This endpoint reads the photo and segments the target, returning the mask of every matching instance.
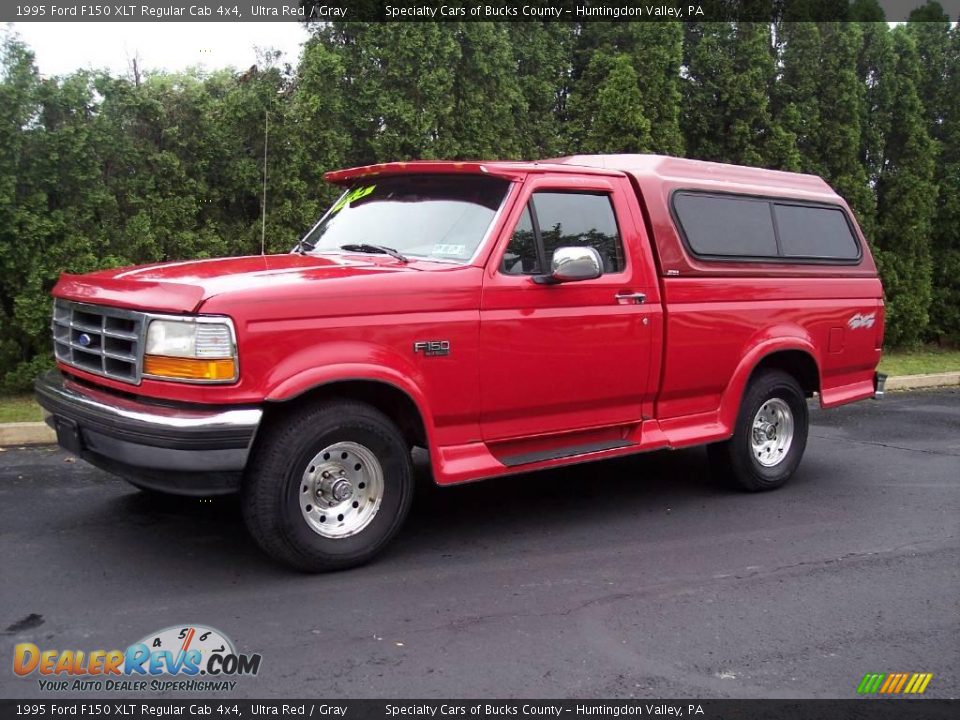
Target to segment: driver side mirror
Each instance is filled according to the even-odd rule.
[[[603,267],[601,258],[597,250],[591,247],[579,246],[559,247],[553,254],[550,273],[533,277],[534,281],[540,284],[554,284],[594,279],[600,277],[603,273]]]

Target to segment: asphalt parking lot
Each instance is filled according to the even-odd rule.
[[[320,577],[291,573],[268,562],[246,536],[234,501],[156,500],[51,447],[0,451],[0,698],[42,697],[35,677],[17,678],[10,672],[13,646],[20,641],[58,649],[122,649],[154,630],[185,623],[202,623],[225,631],[241,651],[262,653],[261,674],[238,681],[237,697],[411,698],[474,697],[694,697],[849,698],[865,672],[931,672],[927,697],[960,696],[960,390],[898,394],[829,412],[815,412],[806,457],[791,484],[776,493],[749,495],[725,490],[711,481],[703,450],[667,452],[449,489],[422,487],[405,531],[386,554],[368,567]]]

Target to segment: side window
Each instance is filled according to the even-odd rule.
[[[511,275],[538,274],[542,272],[539,261],[536,240],[529,205],[524,211],[515,229],[501,264],[501,273]]]
[[[783,255],[787,257],[814,258],[840,260],[855,260],[859,258],[860,249],[843,212],[839,209],[779,204],[774,204],[775,214]]]
[[[684,241],[694,255],[708,261],[741,260],[788,263],[818,262],[851,264],[860,260],[860,247],[846,214],[840,207],[771,198],[687,191],[674,193],[673,210]]]
[[[567,246],[589,246],[595,248],[599,253],[604,265],[604,273],[615,273],[623,271],[625,266],[623,248],[610,198],[605,194],[591,194],[567,192],[538,192],[533,195],[533,203],[544,248],[548,268],[556,248]]]
[[[509,275],[523,275],[542,274],[550,266],[554,252],[561,246],[588,246],[596,249],[602,260],[605,274],[622,272],[625,267],[624,251],[611,200],[607,194],[573,192],[535,192],[521,215],[501,262],[500,272]]]
[[[688,193],[677,193],[674,198],[674,206],[689,245],[695,254],[705,256],[738,256],[756,258],[766,257],[775,258],[778,254],[777,243],[768,200]]]

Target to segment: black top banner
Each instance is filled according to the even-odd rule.
[[[229,0],[163,0],[96,2],[84,0],[0,0],[0,22],[306,22],[356,21],[377,22],[454,22],[477,21],[516,22],[677,21],[688,22],[737,21],[905,21],[924,0],[480,0],[258,0],[254,2]],[[953,22],[960,16],[960,0],[939,0],[939,4]]]

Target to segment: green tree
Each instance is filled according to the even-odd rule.
[[[774,88],[772,99],[773,114],[783,129],[794,136],[799,157],[799,170],[820,175],[823,171],[821,154],[818,147],[821,134],[821,93],[824,74],[820,69],[823,58],[822,40],[819,27],[814,22],[784,22],[777,27],[777,38],[782,68],[782,73]]]
[[[849,20],[860,23],[886,23],[886,18],[885,13],[878,0],[855,0],[850,4],[848,12]]]
[[[518,130],[529,109],[515,69],[516,63],[505,24],[488,22],[463,22],[444,27],[452,31],[456,50],[452,71],[453,83],[449,113],[439,122],[435,156],[459,159],[520,158],[524,142]]]
[[[652,145],[650,121],[644,116],[641,95],[637,82],[637,76],[629,56],[623,53],[613,56],[599,53],[594,56],[570,101],[571,133],[575,150],[586,153],[633,153],[650,151]]]
[[[886,140],[891,128],[893,104],[896,96],[895,71],[895,54],[890,30],[885,22],[865,22],[860,24],[862,38],[857,63],[857,72],[864,90],[864,101],[861,120],[861,161],[871,186],[876,187],[885,164]]]
[[[631,56],[640,92],[640,104],[644,117],[650,121],[650,144],[653,152],[680,156],[684,154],[684,141],[680,126],[681,108],[681,67],[683,59],[683,25],[677,22],[624,23],[631,27],[634,37],[634,44]]]
[[[933,301],[931,311],[931,331],[938,337],[960,342],[960,26],[954,26],[950,34],[943,82],[945,91],[942,100],[942,122],[939,134],[941,148],[937,172],[939,191],[932,236],[933,252],[935,261]]]
[[[97,106],[93,91],[94,75],[80,71],[62,81],[47,79],[29,84],[32,107],[15,143],[19,151],[13,162],[16,175],[4,253],[10,274],[4,277],[3,303],[6,313],[4,335],[15,344],[17,365],[6,368],[5,386],[27,384],[40,366],[49,363],[49,292],[61,270],[85,272],[110,263],[111,208],[114,200],[101,183],[97,148],[102,140],[91,120]],[[15,76],[31,75],[29,55],[10,47]]]
[[[5,387],[27,386],[40,365],[49,363],[49,292],[60,272],[82,272],[118,265],[258,251],[263,212],[261,194],[265,111],[275,114],[270,150],[277,168],[306,165],[286,121],[284,89],[289,86],[288,70],[264,65],[239,75],[226,70],[206,77],[195,73],[139,75],[134,80],[83,71],[61,78],[38,79],[30,53],[12,37],[4,40],[2,93],[4,142],[0,157],[0,208],[4,221],[0,236],[0,309],[0,370]],[[271,177],[267,228],[273,250],[286,250],[317,211],[316,198],[293,173],[278,172]]]
[[[769,26],[765,23],[739,22],[734,23],[695,23],[688,26],[686,58],[687,72],[683,120],[688,150],[693,157],[733,163],[760,166],[769,165],[791,170],[800,163],[793,135],[770,117],[770,93],[777,73]]]
[[[861,29],[855,23],[827,23],[822,26],[822,60],[820,67],[818,98],[821,107],[825,109],[820,115],[814,146],[807,152],[816,157],[816,169],[852,207],[865,233],[872,234],[875,212],[875,202],[866,172],[861,162],[862,124],[866,99],[865,90],[857,74],[857,57],[862,39]]]
[[[31,125],[37,111],[36,96],[40,82],[33,56],[26,46],[12,33],[7,32],[0,36],[0,170],[0,379],[11,369],[29,357],[24,346],[24,328],[14,320],[16,298],[23,278],[30,268],[32,256],[29,244],[33,238],[24,235],[22,226],[32,224],[18,203],[21,169],[31,161],[23,156]]]
[[[286,120],[287,138],[292,155],[289,165],[281,170],[303,204],[302,215],[316,217],[336,196],[337,190],[322,180],[325,172],[343,167],[353,154],[344,98],[344,57],[323,37],[314,36],[303,48],[296,77],[288,95],[282,96],[280,106]]]
[[[643,151],[677,155],[682,155],[684,150],[683,136],[680,129],[681,97],[681,67],[683,60],[683,25],[677,22],[647,22],[641,23],[591,22],[581,24],[571,61],[574,91],[571,97],[570,117],[573,134],[582,136],[582,129],[590,120],[576,114],[596,107],[601,84],[607,83],[610,72],[615,68],[619,77],[613,80],[622,80],[626,73],[626,61],[632,66],[637,91],[623,87],[630,94],[625,125],[631,128],[631,141],[620,145],[636,144],[638,123],[642,117],[650,127],[639,136],[649,135],[649,140],[643,140]]]
[[[348,163],[360,165],[389,160],[426,159],[439,157],[438,142],[440,131],[454,111],[454,85],[457,78],[451,70],[460,60],[460,49],[453,24],[427,23],[334,23],[320,37],[343,57],[342,65],[345,70],[343,98],[351,151]],[[446,142],[445,148],[448,152],[452,143]]]
[[[939,142],[945,113],[945,101],[949,89],[946,82],[951,27],[950,20],[940,4],[934,0],[929,0],[926,4],[910,13],[906,28],[916,43],[921,69],[921,73],[917,89],[924,108],[930,135]]]
[[[534,159],[551,157],[569,152],[563,143],[563,119],[569,92],[569,68],[574,36],[574,25],[554,22],[523,22],[506,24],[506,28],[514,55],[514,69],[527,112],[514,117],[521,156]]]
[[[335,167],[414,158],[543,157],[572,152],[657,152],[822,174],[849,202],[874,245],[888,293],[889,343],[908,344],[932,336],[960,339],[960,33],[934,1],[915,11],[906,25],[891,32],[877,0],[857,0],[848,6],[849,22],[795,22],[803,13],[823,7],[825,0],[750,0],[730,8],[731,23],[315,23],[296,69],[280,64],[277,54],[266,51],[247,71],[136,72],[126,77],[82,70],[60,78],[40,78],[29,50],[10,31],[0,35],[0,383],[24,388],[49,357],[49,291],[61,271],[80,272],[117,265],[258,252],[265,219],[267,250],[288,249],[338,191],[322,181],[323,173]],[[775,25],[736,21],[737,8],[748,9],[775,5],[780,16]],[[263,197],[266,120],[270,120],[266,206]]]
[[[884,164],[877,187],[878,203],[878,234],[879,258],[887,295],[888,338],[891,344],[916,344],[922,339],[928,325],[932,289],[931,231],[937,191],[934,181],[936,145],[928,133],[917,88],[920,81],[921,70],[915,43],[906,30],[900,28],[893,33],[895,60],[892,79],[894,103],[890,113],[891,121],[884,154]]]
[[[957,140],[956,133],[957,90],[954,86],[960,79],[956,71],[955,49],[951,41],[955,39],[948,16],[938,2],[931,1],[911,12],[906,28],[916,43],[921,71],[917,90],[924,108],[928,132],[938,146],[938,159],[935,176],[940,191],[933,225],[932,248],[934,270],[933,297],[931,308],[931,332],[934,336],[960,338],[960,281],[957,276],[960,266],[957,250],[956,214],[952,210],[958,190]]]

